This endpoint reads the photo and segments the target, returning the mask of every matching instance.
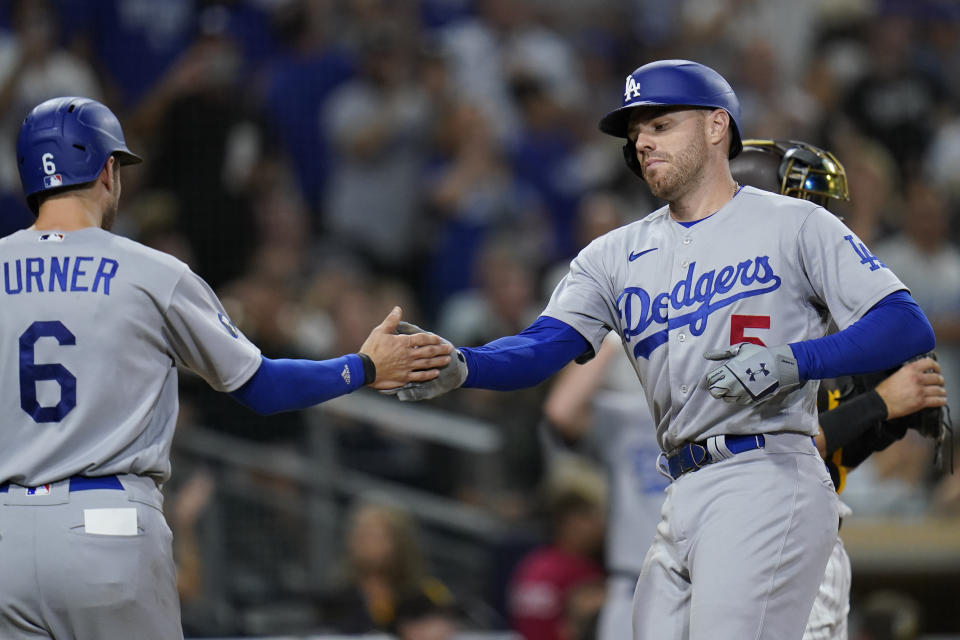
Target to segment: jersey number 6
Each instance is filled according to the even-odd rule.
[[[60,345],[76,345],[76,338],[60,321],[36,321],[19,337],[19,371],[21,408],[38,423],[59,422],[76,406],[76,377],[60,363],[35,364],[34,346],[41,337],[54,337]],[[43,381],[53,381],[60,385],[60,400],[56,405],[49,407],[42,407],[37,400],[37,383]]]

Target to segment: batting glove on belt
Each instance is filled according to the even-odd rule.
[[[741,405],[757,404],[768,400],[779,392],[791,390],[801,385],[797,361],[789,345],[769,348],[749,343],[741,343],[722,350],[705,352],[704,357],[709,360],[724,361],[722,366],[710,372],[705,378],[710,392],[713,397]]]
[[[439,369],[439,375],[434,379],[424,382],[412,382],[397,388],[379,391],[380,393],[397,396],[400,401],[408,402],[426,400],[438,397],[461,386],[467,377],[468,369],[463,355],[459,350],[455,350],[446,366]],[[408,335],[424,332],[419,326],[402,321],[398,324],[397,333]],[[441,338],[444,342],[453,346],[449,341]]]

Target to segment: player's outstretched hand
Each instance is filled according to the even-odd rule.
[[[395,395],[402,401],[408,402],[425,400],[435,398],[461,386],[467,377],[468,369],[462,354],[457,350],[450,360],[449,364],[441,368],[438,376],[426,382],[412,382],[400,387],[382,390],[382,394]],[[396,329],[398,333],[411,335],[425,333],[421,328],[413,324],[401,321]],[[453,349],[453,345],[444,339],[437,337]]]
[[[427,332],[407,333],[398,333],[398,327],[401,323],[402,311],[399,307],[394,307],[381,324],[374,328],[359,350],[371,358],[376,368],[376,379],[370,386],[379,390],[398,388],[410,383],[425,382],[435,379],[440,374],[441,368],[447,366],[451,360],[452,345],[435,335]]]
[[[744,405],[760,403],[774,396],[779,392],[792,389],[800,385],[799,372],[795,357],[789,345],[770,348],[749,343],[739,343],[726,349],[706,352],[704,356],[707,360],[724,361],[723,365],[711,371],[706,377],[707,385],[712,396],[728,402]]]
[[[877,385],[876,390],[887,406],[888,420],[906,416],[927,408],[944,407],[948,401],[940,364],[929,356],[906,364]]]

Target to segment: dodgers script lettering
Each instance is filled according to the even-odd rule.
[[[652,326],[666,326],[642,338],[634,345],[633,352],[636,358],[648,358],[653,351],[668,340],[668,331],[689,325],[691,334],[699,336],[704,332],[711,314],[742,299],[772,292],[781,286],[781,278],[775,274],[768,256],[759,256],[716,270],[709,270],[695,277],[697,262],[690,263],[685,276],[669,290],[653,295],[641,287],[627,287],[616,299],[623,325],[623,337],[629,343],[632,339],[645,333]],[[670,314],[668,310],[687,313]]]

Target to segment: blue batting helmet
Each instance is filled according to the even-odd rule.
[[[732,141],[728,157],[733,158],[742,150],[740,116],[740,104],[731,86],[718,72],[704,65],[688,60],[672,59],[652,62],[638,68],[626,79],[622,106],[612,111],[601,119],[599,127],[602,132],[618,137],[626,138],[631,109],[645,106],[685,106],[724,109],[731,118]],[[635,152],[631,150],[629,155],[633,156]]]
[[[61,97],[48,100],[35,107],[24,119],[17,140],[17,158],[22,187],[29,204],[36,214],[35,195],[43,192],[91,182],[95,180],[111,155],[115,155],[120,165],[137,164],[143,160],[127,148],[120,122],[110,109],[95,100],[81,97]]]

